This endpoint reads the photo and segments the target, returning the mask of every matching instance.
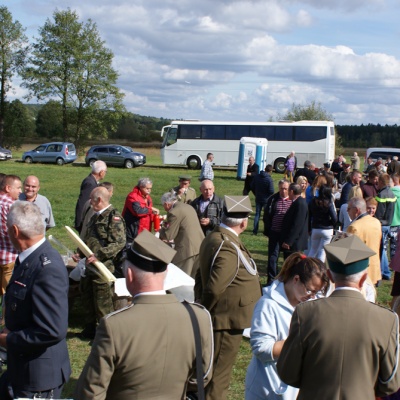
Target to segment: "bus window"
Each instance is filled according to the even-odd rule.
[[[239,140],[243,137],[248,137],[249,135],[249,126],[247,125],[227,125],[226,128],[226,139],[229,140]]]
[[[292,141],[294,140],[293,135],[293,127],[291,126],[276,126],[275,136],[275,140],[282,141]]]
[[[175,127],[171,127],[167,132],[166,141],[166,145],[168,146],[172,145],[177,142],[177,128]]]
[[[295,127],[295,141],[314,141],[319,140],[326,139],[327,135],[327,131],[326,127],[310,126],[299,126]]]
[[[200,139],[201,135],[201,126],[199,125],[179,125],[179,138],[182,139]]]
[[[275,130],[275,126],[252,126],[250,136],[253,137],[265,138],[269,140],[275,140],[275,136],[274,134]]]
[[[202,128],[201,138],[204,139],[225,139],[225,126],[223,125],[203,125]]]

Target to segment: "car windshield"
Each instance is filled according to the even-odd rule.
[[[133,152],[133,149],[131,147],[127,146],[121,146],[121,151],[124,153],[128,153]]]
[[[39,146],[35,149],[33,150],[36,151],[44,151],[46,148],[47,147],[42,145],[40,146]]]

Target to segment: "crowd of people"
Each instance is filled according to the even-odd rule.
[[[79,400],[98,398],[113,399],[190,398],[223,400],[227,398],[231,375],[245,330],[250,327],[250,342],[253,356],[246,373],[245,399],[375,398],[396,392],[400,386],[400,375],[397,370],[399,329],[397,314],[373,304],[381,279],[392,279],[391,270],[395,270],[392,297],[400,296],[400,249],[397,232],[400,225],[400,162],[396,160],[369,162],[365,171],[361,171],[359,157],[355,152],[349,165],[342,155],[318,169],[309,159],[298,169],[295,153],[291,152],[286,161],[286,177],[280,180],[275,194],[271,164],[261,170],[250,156],[242,196],[216,195],[214,185],[213,154],[209,153],[201,171],[199,197],[191,184],[191,176],[181,174],[178,184],[162,195],[161,204],[166,214],[165,218],[153,204],[151,178],[141,178],[127,196],[121,214],[111,203],[113,184],[104,181],[108,166],[100,160],[92,164],[90,174],[82,181],[75,211],[75,228],[90,251],[89,255],[79,249],[73,257],[77,264],[81,297],[84,304],[84,328],[78,336],[91,341],[91,352],[77,383],[74,397]],[[59,398],[71,372],[66,340],[68,324],[68,275],[62,259],[46,239],[45,232],[55,225],[50,202],[38,193],[40,186],[38,177],[28,176],[23,182],[15,175],[0,176],[0,213],[1,295],[3,299],[3,329],[0,333],[0,345],[7,349],[8,365],[0,380],[0,398]],[[251,210],[251,192],[256,204],[252,233],[257,236],[263,219],[268,259],[266,267],[267,284],[262,288],[256,263],[240,237],[248,228]],[[193,302],[180,302],[174,294],[163,289],[168,267],[171,262],[194,279]],[[130,300],[122,301],[97,270],[96,263],[101,263],[117,278],[125,278]],[[280,269],[278,263],[280,252],[284,261]]]

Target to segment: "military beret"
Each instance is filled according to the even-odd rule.
[[[176,253],[176,251],[170,247],[147,230],[143,230],[136,238],[127,252],[127,259],[138,268],[147,271],[156,273],[165,271],[168,265],[172,260]]]
[[[369,257],[377,254],[367,246],[365,244],[360,238],[352,234],[351,236],[341,239],[324,246],[329,267],[333,272],[346,275],[353,275],[366,269],[369,264]]]

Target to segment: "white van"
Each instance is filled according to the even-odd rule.
[[[367,165],[367,160],[370,156],[375,163],[379,157],[385,160],[387,159],[387,157],[393,158],[393,156],[398,156],[400,161],[400,149],[398,148],[368,148],[365,155],[364,164],[365,168]]]

